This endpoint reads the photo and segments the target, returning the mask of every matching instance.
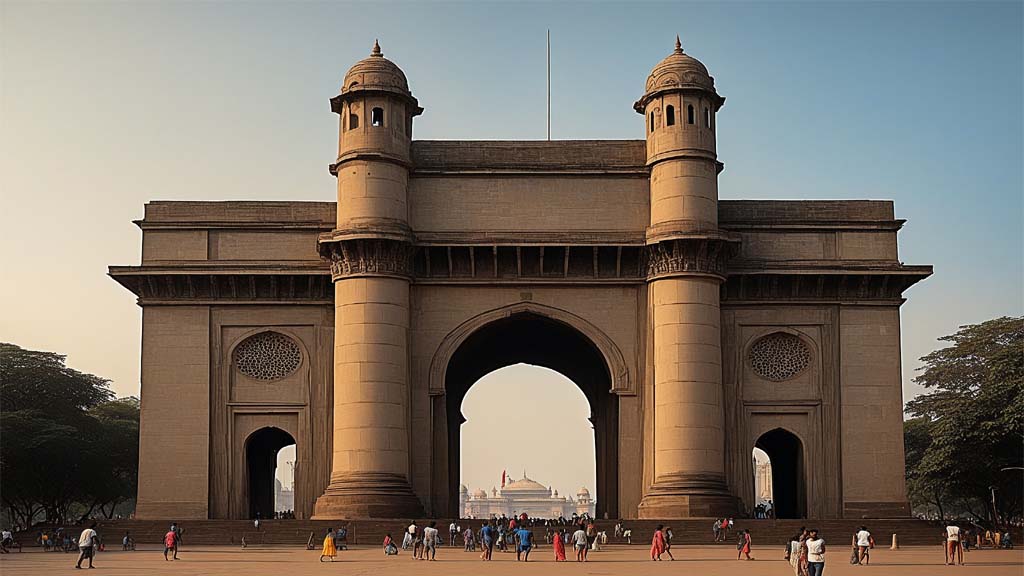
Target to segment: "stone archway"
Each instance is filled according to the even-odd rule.
[[[588,399],[594,431],[597,481],[597,516],[618,517],[619,458],[618,453],[618,397],[613,391],[628,388],[628,372],[617,348],[605,335],[584,320],[558,309],[523,303],[497,310],[472,318],[450,334],[441,345],[432,363],[430,384],[434,397],[434,441],[445,443],[446,451],[435,450],[433,466],[442,496],[435,501],[434,511],[447,516],[457,516],[460,463],[460,426],[465,420],[461,412],[462,401],[471,386],[483,376],[500,368],[520,363],[545,367],[560,373],[578,386]],[[441,387],[442,395],[433,391]]]
[[[797,435],[782,428],[775,428],[761,435],[755,443],[755,447],[764,451],[768,456],[771,466],[772,497],[775,517],[782,519],[807,518],[807,488],[806,461],[803,442]]]
[[[278,452],[283,448],[290,445],[296,445],[296,440],[287,432],[277,427],[264,427],[250,434],[245,442],[245,461],[247,510],[249,518],[260,517],[265,519],[273,518],[275,510],[275,482]]]

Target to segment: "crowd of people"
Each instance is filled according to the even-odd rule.
[[[444,539],[435,520],[421,527],[415,520],[403,529],[401,544],[388,533],[383,540],[383,552],[389,556],[398,555],[401,550],[410,550],[412,560],[436,561],[439,546],[455,548],[461,544],[465,552],[479,553],[480,561],[492,561],[494,551],[515,553],[516,561],[528,562],[532,553],[541,546],[535,539],[534,530],[544,527],[544,545],[550,545],[554,562],[564,562],[571,558],[577,562],[587,562],[589,552],[599,550],[609,539],[606,533],[597,529],[593,517],[578,516],[574,525],[563,519],[538,519],[523,514],[518,517],[495,517],[488,520],[452,521],[448,527],[448,538]],[[965,553],[985,547],[996,549],[1013,549],[1013,540],[1009,530],[987,529],[950,521],[941,532],[946,565],[963,565]],[[818,529],[801,527],[785,546],[784,559],[789,562],[796,576],[821,576],[824,570],[826,551],[825,541]],[[36,543],[45,551],[79,552],[76,568],[93,568],[95,554],[104,549],[94,521],[76,537],[63,528],[39,532]],[[850,564],[870,566],[875,540],[867,526],[860,526],[850,537]],[[650,557],[651,561],[675,560],[672,550],[674,535],[672,527],[658,524],[651,538]],[[320,561],[334,561],[339,550],[347,548],[347,528],[329,528],[323,540]],[[166,561],[177,561],[183,530],[173,522],[163,539],[163,554]],[[751,531],[743,529],[736,531],[737,560],[753,560]],[[715,542],[725,542],[736,526],[732,518],[718,518],[713,524]],[[0,533],[0,547],[4,554],[18,545],[11,530],[3,529]],[[619,542],[632,543],[632,530],[619,522],[614,526],[614,538]],[[135,550],[135,540],[130,531],[126,531],[122,539],[122,551]]]

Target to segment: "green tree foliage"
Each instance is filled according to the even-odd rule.
[[[12,519],[26,527],[37,521],[64,522],[83,516],[102,514],[109,516],[117,505],[135,497],[137,476],[139,404],[136,398],[115,399],[108,380],[71,369],[65,365],[65,356],[47,352],[26,350],[12,344],[0,343],[0,476],[2,480],[0,500]]]
[[[904,430],[909,494],[914,503],[934,506],[943,512],[966,512],[991,521],[996,511],[1002,519],[1021,515],[1024,472],[1002,468],[1024,466],[1024,318],[1003,317],[979,324],[962,326],[957,333],[940,339],[952,344],[922,357],[924,365],[914,381],[931,390],[907,403],[906,411],[913,418],[905,422]],[[997,510],[991,509],[990,486],[997,489]]]

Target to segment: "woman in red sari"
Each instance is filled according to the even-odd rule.
[[[661,556],[665,551],[665,540],[663,530],[663,525],[659,524],[657,527],[652,540],[651,555],[651,559],[659,561],[661,560]]]
[[[564,542],[563,539],[563,530],[559,529],[554,532],[553,539],[553,547],[555,554],[555,561],[566,561]]]

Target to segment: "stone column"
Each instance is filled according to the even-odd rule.
[[[410,517],[422,515],[422,506],[409,486],[409,391],[408,378],[409,272],[411,249],[408,244],[385,239],[339,241],[332,248],[332,272],[335,277],[335,342],[333,462],[330,484],[316,504],[314,518]]]
[[[654,276],[649,289],[653,323],[654,375],[654,482],[641,504],[639,512],[642,518],[662,518],[708,516],[734,512],[735,500],[728,492],[724,472],[724,414],[722,396],[721,339],[719,297],[721,278],[720,242],[709,239],[670,240],[653,248],[649,254],[651,271]],[[707,255],[698,265],[699,254]]]

